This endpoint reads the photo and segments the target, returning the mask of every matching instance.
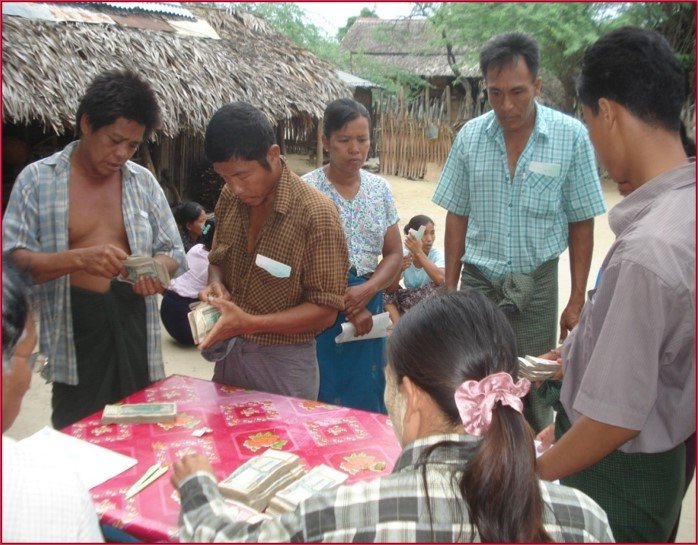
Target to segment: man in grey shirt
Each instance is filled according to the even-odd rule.
[[[695,166],[686,156],[680,137],[680,114],[684,97],[684,81],[681,67],[665,38],[654,32],[628,26],[604,36],[586,50],[578,87],[584,117],[599,157],[625,199],[609,213],[609,222],[617,238],[604,260],[596,289],[590,291],[580,321],[562,348],[564,374],[556,423],[556,443],[539,458],[539,474],[547,480],[557,479],[590,495],[606,510],[616,541],[667,541],[680,513],[686,477],[685,441],[695,433]]]

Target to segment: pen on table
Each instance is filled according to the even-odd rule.
[[[169,467],[158,462],[149,468],[140,479],[129,488],[125,494],[126,499],[129,499],[144,489],[150,484],[166,473]]]

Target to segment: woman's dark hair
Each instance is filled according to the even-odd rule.
[[[466,380],[480,380],[489,375],[500,372],[509,373],[516,382],[518,372],[516,342],[513,331],[504,314],[482,293],[471,291],[437,295],[424,300],[402,317],[392,334],[389,345],[389,361],[399,383],[406,376],[433,399],[453,426],[462,424],[454,397],[456,389]],[[511,407],[497,404],[493,410],[491,426],[477,445],[458,485],[467,506],[470,518],[483,542],[530,542],[551,541],[542,523],[544,505],[535,468],[534,434],[522,415]],[[449,446],[452,442],[441,442],[426,450],[423,456],[425,461],[435,449]],[[426,468],[422,475],[426,489]]]
[[[234,102],[220,108],[212,117],[206,129],[204,144],[205,155],[207,160],[213,163],[224,162],[234,158],[250,161],[256,160],[267,170],[271,169],[267,159],[268,152],[272,145],[276,144],[276,137],[271,124],[265,115],[259,110],[250,104],[243,102]]]
[[[154,92],[150,84],[138,74],[129,70],[120,71],[112,70],[100,74],[92,81],[81,99],[76,115],[76,126],[75,131],[77,138],[82,136],[80,122],[83,115],[87,115],[91,129],[95,131],[114,122],[119,118],[135,121],[145,127],[144,138],[148,137],[152,131],[159,127],[161,120],[161,112]]]
[[[504,67],[516,62],[519,57],[523,58],[533,79],[537,78],[540,61],[540,51],[537,41],[526,33],[515,31],[497,35],[489,39],[482,48],[479,59],[482,76],[486,79],[489,69],[499,70]]]
[[[434,224],[434,221],[429,217],[425,215],[417,215],[412,217],[408,223],[404,226],[403,230],[406,235],[408,234],[410,229],[418,230],[421,226],[426,225],[430,223]]]
[[[18,268],[9,254],[5,253],[2,256],[2,342],[3,372],[11,371],[11,355],[24,330],[32,302],[32,284],[29,274],[23,272]]]
[[[182,230],[186,231],[186,226],[188,223],[195,222],[200,216],[202,212],[205,212],[204,208],[198,203],[191,201],[182,203],[176,206],[173,212],[175,220]]]
[[[598,99],[603,98],[615,101],[645,123],[659,126],[671,132],[679,132],[681,112],[685,95],[684,70],[667,40],[658,32],[637,27],[623,27],[601,37],[586,49],[581,64],[581,71],[577,84],[577,92],[582,103],[591,109],[595,116],[599,111]]]
[[[211,218],[212,219],[207,219],[202,230],[202,236],[201,241],[204,246],[206,250],[210,251],[212,247],[212,244],[215,231],[215,219]]]
[[[325,137],[329,138],[333,132],[339,130],[349,122],[362,117],[367,118],[370,127],[371,120],[368,110],[360,103],[352,99],[345,98],[336,100],[329,104],[324,112],[323,121],[323,133]]]

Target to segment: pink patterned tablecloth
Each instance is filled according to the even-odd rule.
[[[186,453],[201,452],[209,458],[219,478],[225,477],[246,460],[270,448],[296,453],[310,467],[323,463],[347,473],[349,483],[390,473],[401,450],[387,416],[327,404],[242,389],[175,374],[124,399],[128,403],[157,402],[177,402],[178,411],[177,421],[169,424],[100,424],[101,411],[62,430],[66,433],[138,459],[138,465],[91,490],[101,521],[145,541],[178,541],[179,496],[169,482],[170,472],[129,500],[124,499],[125,492],[156,461],[170,464]],[[199,438],[192,435],[193,430],[207,426],[214,431]]]

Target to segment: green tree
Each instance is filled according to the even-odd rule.
[[[352,26],[359,17],[366,17],[379,18],[376,12],[364,6],[358,16],[352,16],[347,19],[345,26],[340,28],[337,33],[337,38],[338,42],[341,42],[351,26]]]
[[[455,45],[466,45],[471,47],[471,57],[466,59],[453,59],[457,65],[477,62],[478,50],[492,36],[503,32],[519,30],[531,34],[538,40],[541,50],[541,66],[559,80],[565,92],[565,99],[562,107],[568,111],[573,111],[575,106],[575,76],[585,47],[597,39],[612,14],[603,4],[583,2],[529,3],[499,2],[479,3],[445,3],[435,8],[427,3],[426,8],[434,13],[430,20],[440,29],[444,44],[444,51]]]

